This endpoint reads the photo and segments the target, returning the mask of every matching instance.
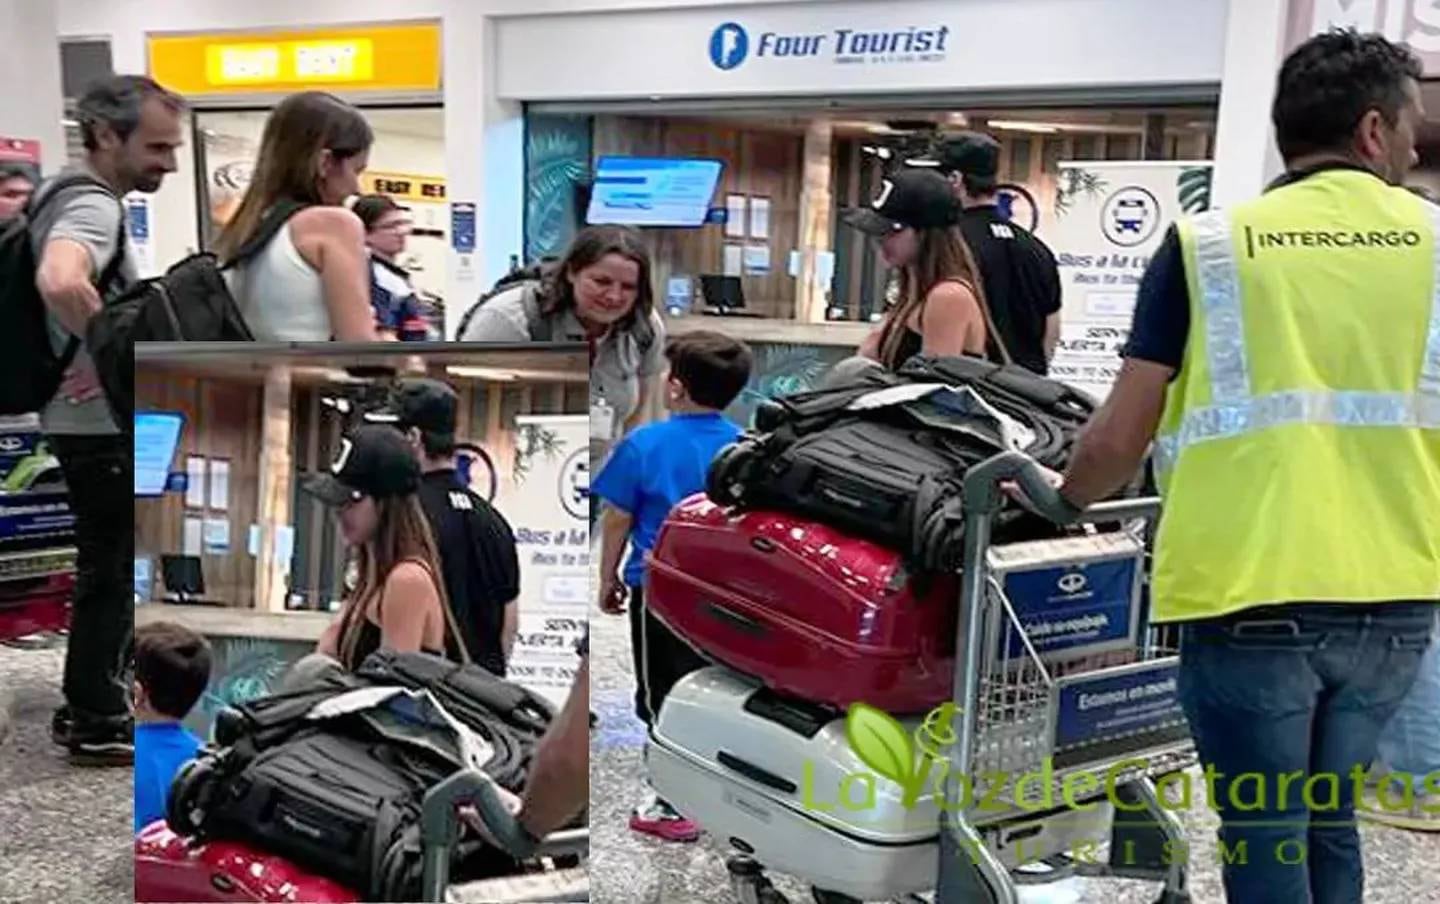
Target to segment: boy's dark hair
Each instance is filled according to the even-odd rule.
[[[148,77],[131,75],[116,75],[91,84],[77,103],[76,114],[84,146],[89,152],[98,149],[97,128],[102,125],[108,126],[123,143],[139,126],[143,102],[154,97],[178,113],[185,108],[184,100]]]
[[[359,218],[367,232],[372,231],[383,216],[389,213],[402,210],[401,206],[388,196],[376,194],[360,196],[353,205],[352,210]]]
[[[1407,102],[1406,82],[1422,78],[1422,64],[1407,47],[1389,41],[1377,34],[1361,34],[1353,29],[1334,29],[1306,40],[1285,59],[1280,71],[1271,113],[1280,153],[1286,161],[1317,152],[1345,150],[1363,116],[1370,110],[1378,110],[1389,125],[1396,126],[1402,108]]]
[[[671,375],[682,384],[693,401],[707,408],[723,410],[736,398],[749,381],[753,360],[751,351],[745,344],[725,334],[713,331],[695,331],[669,339],[665,352]]]
[[[203,637],[185,626],[170,622],[155,622],[136,627],[134,636],[135,678],[144,689],[155,711],[178,720],[183,719],[199,699],[209,682],[212,659],[209,644]]]

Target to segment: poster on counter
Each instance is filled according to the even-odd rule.
[[[503,480],[496,504],[511,526],[517,542],[521,579],[518,635],[508,668],[508,678],[526,686],[560,706],[566,698],[579,663],[575,647],[585,633],[590,593],[589,492],[589,418],[583,415],[517,416],[514,466],[508,478]]]
[[[1050,376],[1104,400],[1120,368],[1120,352],[1128,339],[1139,281],[1169,227],[1179,219],[1209,208],[1212,164],[1206,161],[1083,162],[1060,162],[1052,224],[1043,233],[1059,265],[1063,302],[1061,338],[1050,368]]]

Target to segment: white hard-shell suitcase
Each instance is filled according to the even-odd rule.
[[[866,901],[889,899],[932,890],[937,872],[939,814],[933,781],[927,782],[914,806],[905,807],[900,785],[874,773],[849,746],[843,718],[834,718],[834,711],[777,696],[752,679],[721,667],[708,667],[681,679],[666,698],[647,745],[648,770],[655,791],[714,837],[773,871],[789,874],[820,888]],[[1107,839],[1113,810],[1104,805],[994,832],[986,843],[1011,867],[1070,850],[1076,842]],[[900,723],[912,734],[922,720],[908,718]]]

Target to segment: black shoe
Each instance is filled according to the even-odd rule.
[[[71,762],[78,766],[117,767],[132,766],[134,761],[133,720],[125,719],[88,725],[81,723],[72,723],[67,745]]]
[[[63,747],[68,747],[73,725],[73,717],[68,705],[62,705],[53,713],[50,729],[50,735],[54,744]]]

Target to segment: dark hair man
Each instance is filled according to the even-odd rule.
[[[1170,231],[1141,282],[1127,356],[1111,394],[1084,434],[1059,491],[1077,510],[1116,491],[1133,477],[1152,441],[1166,511],[1158,535],[1152,594],[1155,620],[1182,624],[1180,696],[1221,815],[1221,835],[1231,851],[1246,844],[1247,860],[1226,861],[1223,880],[1231,903],[1360,902],[1364,873],[1353,809],[1380,733],[1415,680],[1440,600],[1440,312],[1434,280],[1440,210],[1398,186],[1416,161],[1415,135],[1422,118],[1419,62],[1408,50],[1377,35],[1334,31],[1309,39],[1285,60],[1279,75],[1272,117],[1288,174],[1261,198],[1189,218]],[[1321,777],[1298,794],[1296,776]],[[1263,791],[1235,779],[1261,775]]]
[[[24,210],[36,186],[35,170],[30,164],[18,162],[0,162],[0,223],[12,219]]]
[[[1000,214],[996,195],[1000,145],[996,140],[984,134],[966,131],[946,140],[939,155],[939,170],[950,179],[963,209],[959,227],[975,258],[995,325],[1015,363],[1044,376],[1059,340],[1061,321],[1061,288],[1056,260],[1047,246],[1030,232]]]
[[[405,433],[423,472],[419,495],[439,548],[446,590],[472,659],[503,678],[518,630],[519,563],[515,539],[510,525],[497,510],[459,481],[456,470],[457,395],[450,385],[430,378],[401,381],[394,393],[389,418]]]
[[[83,762],[129,764],[133,758],[133,722],[122,666],[133,623],[133,470],[130,443],[110,414],[88,354],[80,347],[55,398],[41,413],[42,428],[62,466],[76,520],[79,582],[73,608],[64,679],[65,704],[52,720],[52,737]],[[138,280],[136,265],[126,252],[121,197],[132,191],[154,192],[176,167],[176,152],[182,143],[181,100],[150,79],[138,76],[115,76],[92,86],[79,101],[77,113],[86,153],[84,161],[41,186],[36,200],[61,191],[29,224],[37,261],[36,286],[49,311],[52,347],[58,357],[104,302],[117,296]]]

